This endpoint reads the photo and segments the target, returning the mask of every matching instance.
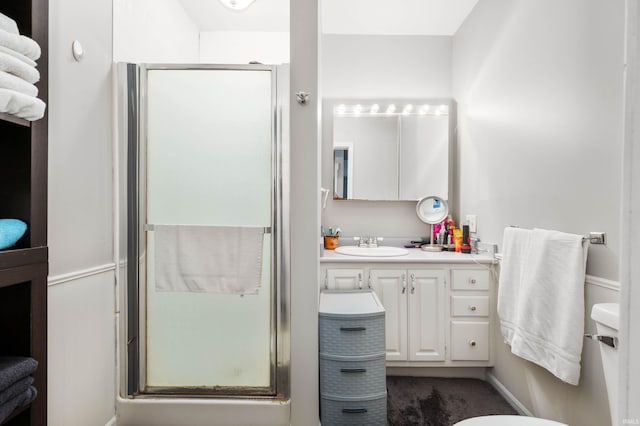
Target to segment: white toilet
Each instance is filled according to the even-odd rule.
[[[601,342],[600,349],[610,409],[612,425],[618,424],[617,420],[617,398],[619,378],[618,379],[619,367],[619,354],[618,349]],[[599,336],[605,336],[614,338],[616,347],[620,322],[619,315],[619,303],[602,303],[593,305],[591,317],[596,323],[596,329]]]
[[[491,415],[487,416],[477,417],[464,420],[455,424],[454,426],[568,426],[565,424],[549,420],[526,416],[508,415]]]
[[[608,395],[611,414],[612,424],[618,424],[614,421],[617,417],[617,409],[618,367],[618,350],[602,342],[615,340],[616,347],[619,327],[619,303],[602,303],[593,306],[591,317],[596,323],[598,334],[593,337],[604,336],[599,344],[603,365],[606,387]],[[471,418],[458,422],[453,426],[568,426],[563,423],[538,418],[523,416],[495,415]]]

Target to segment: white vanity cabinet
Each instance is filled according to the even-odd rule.
[[[451,274],[450,304],[451,356],[451,361],[489,361],[490,299],[491,279],[489,269],[452,269]]]
[[[330,290],[363,289],[365,272],[363,268],[329,268],[324,271],[324,288]]]
[[[326,289],[341,290],[369,288],[374,290],[385,309],[385,345],[387,366],[408,367],[412,366],[423,367],[484,367],[492,365],[491,344],[491,325],[495,318],[495,286],[492,275],[492,259],[487,256],[478,265],[478,256],[473,260],[458,253],[444,253],[437,255],[437,261],[431,260],[435,255],[419,253],[404,261],[377,258],[372,260],[329,253],[330,257],[321,259],[321,274],[320,287]]]
[[[445,359],[445,270],[439,269],[378,269],[370,268],[369,273],[369,284],[378,296],[386,310],[386,349],[388,361],[440,361]]]

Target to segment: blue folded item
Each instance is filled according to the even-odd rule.
[[[16,219],[0,219],[0,250],[8,248],[13,246],[25,233],[27,229],[27,225],[23,221]]]

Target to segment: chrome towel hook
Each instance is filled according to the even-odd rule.
[[[310,97],[310,93],[302,91],[296,93],[296,98],[298,103],[302,105],[305,105],[309,99]]]

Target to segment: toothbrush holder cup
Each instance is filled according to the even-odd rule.
[[[337,248],[339,244],[339,236],[325,236],[324,239],[324,248],[328,250],[333,250]]]

